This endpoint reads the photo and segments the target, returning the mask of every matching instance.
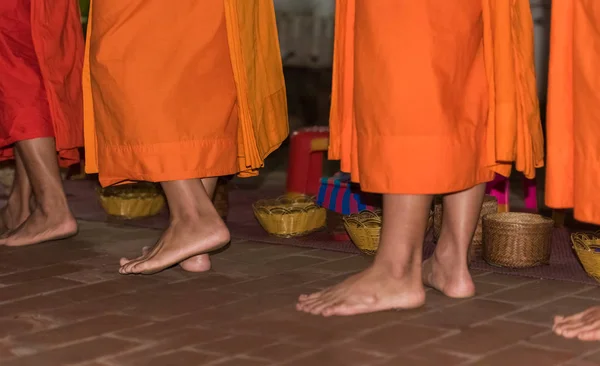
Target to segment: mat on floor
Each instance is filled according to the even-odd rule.
[[[254,217],[251,204],[261,198],[275,197],[282,193],[283,188],[275,185],[259,188],[239,185],[230,192],[230,208],[227,222],[233,237],[257,242],[313,248],[353,253],[360,253],[351,242],[337,242],[332,240],[326,232],[318,232],[305,237],[288,239],[269,236],[260,226]],[[480,258],[475,259],[472,263],[472,268],[487,271],[542,279],[551,279],[593,284],[598,284],[585,273],[571,247],[569,230],[563,229],[555,229],[553,236],[551,261],[549,265],[525,269],[510,269],[491,266]],[[105,221],[118,224],[157,229],[164,229],[168,222],[168,215],[166,211],[155,217],[135,220],[121,220],[108,217],[98,203],[95,191],[95,181],[65,181],[65,187],[72,209],[78,219],[92,221]],[[430,234],[424,245],[424,256],[428,256],[433,252],[435,245]]]

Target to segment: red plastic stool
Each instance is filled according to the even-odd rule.
[[[486,187],[486,193],[497,198],[498,202],[498,212],[506,212],[510,211],[509,201],[510,191],[510,184],[508,179],[502,176],[497,174],[494,180],[488,183]],[[533,179],[524,179],[523,185],[525,209],[527,212],[538,213],[537,186],[535,178]]]
[[[318,194],[320,183],[320,179],[323,173],[323,161],[325,152],[328,150],[329,138],[329,129],[326,127],[310,127],[295,131],[291,134],[290,141],[290,149],[287,174],[286,190],[288,194],[304,194],[314,196]]]

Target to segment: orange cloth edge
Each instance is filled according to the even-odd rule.
[[[510,176],[513,161],[517,170],[522,172],[528,178],[535,178],[535,168],[543,167],[544,153],[544,144],[535,79],[535,70],[533,52],[533,21],[528,0],[482,0],[484,32],[484,50],[490,97],[488,123],[486,160],[488,166],[501,175]],[[334,71],[332,97],[330,113],[330,135],[329,158],[338,161],[344,154],[342,141],[352,141],[352,131],[343,131],[344,121],[354,118],[352,96],[353,85],[346,79],[342,80],[341,70],[352,70],[342,63],[344,59],[353,59],[353,43],[355,0],[336,0],[336,39],[334,45]],[[351,162],[342,160],[342,171],[355,173],[359,168],[349,166]]]
[[[260,0],[253,2],[238,0],[226,0],[224,2],[231,58],[237,90],[240,125],[238,134],[239,146],[239,176],[243,177],[254,176],[258,174],[256,170],[262,167],[266,157],[280,146],[288,134],[286,93],[275,20],[275,10],[271,0]],[[94,119],[90,64],[90,41],[86,45],[83,83],[84,93],[86,160],[86,173],[98,173],[98,162],[97,139]],[[93,2],[91,2],[88,26],[88,41],[93,27]]]

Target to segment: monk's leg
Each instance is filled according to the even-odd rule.
[[[337,315],[351,315],[391,309],[406,309],[419,307],[424,304],[425,296],[421,275],[422,255],[422,248],[432,197],[428,195],[398,195],[388,194],[383,196],[383,224],[379,249],[373,264],[366,270],[347,279],[338,285],[310,295],[301,295],[297,304],[297,310],[326,316]]]
[[[12,187],[6,204],[0,212],[0,230],[3,232],[13,230],[20,225],[30,216],[31,212],[32,189],[22,159],[15,148],[15,172]]]
[[[470,297],[475,294],[475,287],[469,272],[467,259],[469,247],[480,216],[480,212],[485,192],[485,184],[480,184],[470,189],[444,196],[444,209],[441,233],[434,255],[423,263],[423,280],[425,284],[432,287],[453,298],[461,298]]]
[[[66,196],[64,192],[56,155],[55,138],[47,137],[19,141],[15,145],[18,154],[21,158],[35,197],[35,204],[31,215],[19,226],[14,230],[4,235],[0,240],[0,245],[19,246],[41,243],[46,241],[66,238],[77,233],[77,223],[68,206]]]
[[[208,254],[199,254],[183,261],[178,264],[182,267],[181,268],[189,272],[203,272],[207,271],[211,269],[211,265],[210,258]],[[202,183],[211,201],[214,196],[217,184],[218,179],[210,178],[202,179]],[[138,259],[148,255],[152,248],[150,247],[144,247],[142,250],[142,256],[138,258]],[[123,257],[120,264],[125,265],[129,260]]]
[[[600,306],[595,306],[584,311],[567,317],[561,316],[555,316],[553,330],[557,335],[567,338],[577,338],[584,341],[600,341]]]
[[[194,261],[203,261],[197,256],[217,249],[227,244],[230,240],[229,231],[216,210],[209,195],[205,189],[201,179],[190,179],[165,182],[161,183],[167,199],[171,216],[169,226],[157,243],[150,251],[138,258],[133,260],[121,259],[120,274],[149,274],[158,272],[179,263],[183,266],[192,266]],[[208,187],[216,186],[216,178],[204,179]]]

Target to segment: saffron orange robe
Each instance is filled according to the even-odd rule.
[[[92,2],[88,28],[88,45],[84,75],[85,103],[86,172],[99,174],[100,183],[105,186],[127,181],[165,181],[239,174],[244,176],[255,175],[266,156],[278,147],[288,135],[287,111],[284,81],[272,0],[180,0],[175,3],[158,0],[103,0]]]
[[[547,143],[546,204],[553,208],[574,208],[574,215],[577,220],[596,224],[600,224],[600,63],[600,35],[598,26],[600,22],[600,2],[593,0],[582,0],[558,1],[552,2],[552,12],[549,75],[547,117],[546,121]]]
[[[468,0],[462,1],[418,0],[338,0],[336,10],[336,36],[334,50],[334,73],[330,128],[330,159],[341,160],[343,171],[349,172],[365,191],[394,194],[435,194],[459,191],[493,179],[495,172],[508,176],[513,165],[531,179],[535,174],[535,168],[543,166],[543,140],[535,82],[533,47],[533,25],[528,0]]]
[[[55,137],[60,162],[63,167],[79,162],[79,149],[83,144],[83,108],[81,82],[84,47],[78,2],[71,0],[1,0],[0,8],[0,161],[13,158],[12,144],[20,141],[45,137]]]

